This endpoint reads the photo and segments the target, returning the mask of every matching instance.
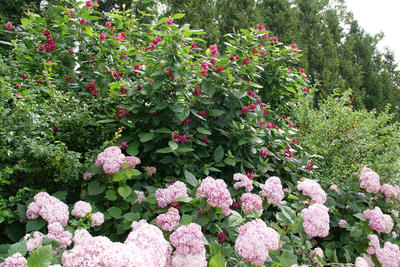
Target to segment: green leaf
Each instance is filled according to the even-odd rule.
[[[87,32],[90,37],[92,37],[93,33],[91,28],[89,27],[85,27],[85,31]]]
[[[47,225],[47,222],[40,218],[39,218],[35,220],[29,220],[26,225],[26,232],[28,233],[33,231],[37,231],[41,229],[46,225]]]
[[[30,20],[25,18],[24,18],[22,19],[21,20],[21,24],[26,25],[30,23]]]
[[[93,181],[89,183],[88,188],[88,194],[91,195],[96,195],[100,194],[105,191],[105,187],[104,185],[100,186],[100,183],[97,181]]]
[[[168,142],[169,147],[173,150],[171,151],[173,151],[177,149],[178,148],[178,144],[175,142],[171,140]]]
[[[183,153],[194,151],[194,149],[189,147],[181,147],[175,150],[178,152]]]
[[[224,158],[224,163],[231,166],[235,166],[236,165],[236,161],[234,159],[230,158],[226,158],[225,160]]]
[[[160,129],[156,129],[155,132],[158,133],[167,133],[168,134],[173,132],[167,128],[158,128]]]
[[[200,133],[207,135],[211,135],[211,132],[210,131],[203,128],[197,128],[197,131]]]
[[[103,168],[101,165],[99,168],[96,164],[92,164],[87,170],[88,172],[93,174],[94,173],[99,173],[103,172]]]
[[[250,82],[248,83],[247,84],[247,85],[257,88],[262,88],[264,87],[260,85],[255,83]]]
[[[141,142],[143,143],[153,139],[154,138],[154,134],[152,133],[147,133],[143,135],[140,137],[140,142]]]
[[[120,219],[121,217],[121,213],[122,213],[121,209],[118,208],[114,206],[108,209],[107,210],[107,211],[112,217],[116,219]]]
[[[284,216],[289,220],[292,225],[296,219],[297,216],[296,215],[295,211],[290,208],[291,207],[281,205],[280,207]]]
[[[127,213],[122,216],[125,219],[131,222],[136,221],[138,221],[140,219],[140,215],[139,217],[138,213],[137,213],[129,212],[131,213]]]
[[[239,213],[235,211],[231,211],[231,213],[228,218],[228,225],[229,227],[233,227],[240,226],[243,222],[244,220]]]
[[[43,238],[43,245],[45,246],[49,245],[53,248],[52,249],[58,248],[61,244],[61,242],[56,240],[47,238]]]
[[[180,224],[184,225],[188,225],[193,222],[193,217],[185,214],[184,213],[181,217]]]
[[[297,256],[293,253],[289,252],[285,252],[279,257],[279,261],[282,267],[289,267],[295,264],[297,264]]]
[[[198,182],[194,175],[190,172],[186,170],[184,170],[184,175],[188,183],[194,187],[198,185]]]
[[[157,200],[154,193],[150,194],[146,199],[146,201],[150,203],[151,204],[157,204]]]
[[[218,253],[218,254],[212,257],[209,262],[209,267],[225,267],[225,260],[222,256],[221,253]]]
[[[27,249],[26,242],[17,242],[19,243],[15,243],[10,246],[7,252],[10,256],[18,252],[19,254],[20,252],[22,256],[25,256],[27,252]]]
[[[53,254],[52,249],[50,245],[46,246],[44,246],[37,249],[33,251],[27,260],[27,266],[30,267],[46,267],[50,265],[52,260]]]
[[[217,164],[219,162],[223,159],[224,153],[224,151],[222,145],[219,145],[216,149],[214,153],[214,160]]]
[[[0,43],[12,46],[14,46],[14,44],[9,42],[4,41],[0,41]]]
[[[138,149],[140,145],[140,142],[136,141],[135,142],[129,143],[129,147],[125,148],[127,149],[125,150],[128,155],[133,156],[137,156],[139,153],[139,149]]]
[[[127,185],[123,186],[122,188],[122,186],[118,188],[118,192],[124,199],[130,195],[132,191],[130,187]]]
[[[121,82],[113,82],[115,83],[111,83],[110,86],[110,90],[116,89],[116,88],[120,89],[121,88],[120,83]]]
[[[194,199],[190,197],[181,197],[174,200],[176,202],[181,202],[188,203],[192,200]]]
[[[175,14],[172,16],[172,19],[179,19],[185,16],[185,14],[179,13]]]
[[[168,107],[168,103],[167,101],[163,101],[159,103],[158,103],[156,107],[159,111],[160,110],[167,108],[165,107]]]
[[[171,147],[164,147],[166,148],[159,149],[154,152],[155,153],[168,153],[172,152],[172,151]]]
[[[108,190],[106,193],[105,199],[106,198],[111,201],[115,201],[117,198],[116,194],[114,190]]]
[[[125,179],[125,175],[123,173],[119,172],[114,174],[113,175],[113,180],[114,182],[123,181]]]

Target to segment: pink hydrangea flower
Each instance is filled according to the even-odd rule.
[[[329,188],[329,190],[334,191],[337,193],[340,193],[340,190],[336,184],[332,184]]]
[[[338,224],[340,228],[344,228],[343,225],[348,223],[346,222],[348,221],[346,221],[342,219],[341,219]]]
[[[48,224],[47,229],[48,227],[48,234],[44,236],[44,237],[56,240],[61,242],[61,245],[57,248],[53,249],[54,253],[58,254],[59,250],[64,249],[65,249],[71,244],[72,240],[72,235],[69,231],[65,231],[62,225],[59,222],[56,222]]]
[[[147,176],[151,176],[155,174],[156,172],[156,168],[151,166],[147,166],[145,169]]]
[[[141,164],[141,160],[138,158],[134,156],[126,156],[125,158],[125,162],[123,166],[126,164],[127,164],[127,167],[123,169],[126,169],[124,170],[130,169],[134,169],[136,165]]]
[[[188,195],[186,186],[183,182],[179,181],[178,181],[171,185],[165,189],[161,189],[161,188],[156,190],[155,194],[158,204],[159,208],[163,208],[170,204],[174,202],[175,199],[182,197],[187,197]]]
[[[368,209],[363,212],[364,217],[369,220],[369,226],[370,226],[372,230],[376,230],[380,232],[384,232],[386,228],[386,225],[384,220],[382,219],[383,215],[382,211],[377,206],[375,210],[372,210]]]
[[[322,204],[326,203],[327,196],[325,192],[318,183],[312,180],[306,179],[304,181],[299,183],[297,187],[298,190],[302,191],[303,195],[307,196],[311,198],[311,202],[310,203],[311,205],[315,203]]]
[[[268,178],[264,185],[264,188],[261,193],[264,197],[267,197],[267,200],[269,204],[277,205],[281,202],[284,197],[284,194],[282,189],[282,185],[280,179],[277,177],[273,176],[273,177]]]
[[[207,202],[210,206],[214,208],[218,206],[222,209],[224,216],[228,216],[230,213],[229,207],[232,205],[233,201],[227,188],[226,184],[223,180],[219,179],[215,180],[210,177],[206,177],[202,182],[200,187],[197,189],[196,196],[203,195],[207,197]]]
[[[85,171],[83,175],[83,180],[87,181],[91,179],[95,174],[96,173],[90,173],[86,171]]]
[[[180,218],[178,210],[172,207],[170,207],[167,213],[161,214],[158,217],[157,215],[156,221],[157,225],[161,227],[162,230],[167,231],[173,231],[175,227],[179,225]]]
[[[330,226],[329,227],[330,220],[327,207],[321,204],[316,203],[310,206],[309,208],[303,209],[301,213],[303,217],[304,221],[303,226],[307,234],[313,237],[324,237],[328,236],[329,232]]]
[[[138,222],[132,222],[132,232],[128,236],[124,244],[134,244],[139,248],[141,253],[145,255],[145,257],[150,258],[153,263],[147,266],[163,267],[167,265],[166,264],[170,259],[170,255],[172,251],[171,245],[164,238],[162,231],[155,226],[148,224],[145,220],[141,220]]]
[[[372,234],[368,235],[369,243],[369,245],[366,251],[368,255],[372,255],[376,253],[377,249],[381,248],[380,247],[380,243],[379,238],[375,235],[370,235]]]
[[[58,199],[49,195],[49,194],[44,192],[40,192],[34,196],[34,202],[29,205],[26,214],[29,219],[36,219],[39,215],[50,224],[55,222],[59,222],[65,227],[69,219],[69,215],[68,206],[62,202]]]
[[[15,253],[11,256],[5,259],[0,265],[0,267],[26,267],[27,265],[27,261],[19,252]]]
[[[383,249],[379,248],[378,248],[376,252],[376,256],[378,260],[381,264],[381,266],[390,267],[396,267],[400,266],[400,253],[399,246],[395,245],[390,242],[386,242]]]
[[[238,182],[237,182],[232,186],[236,189],[241,188],[245,188],[245,191],[248,193],[252,191],[253,190],[253,186],[252,182],[247,175],[244,175],[240,173],[236,173],[235,175],[234,173],[233,179],[236,181],[240,181]]]
[[[394,222],[390,215],[385,214],[384,213],[382,217],[385,224],[385,231],[382,233],[389,234],[390,234],[393,228],[394,224]]]
[[[255,265],[263,265],[266,259],[268,258],[270,250],[277,250],[279,246],[280,237],[278,233],[274,230],[266,225],[264,221],[257,219],[242,225],[238,230],[239,235],[235,243],[235,249],[241,256]]]
[[[113,174],[119,172],[120,168],[126,163],[125,155],[123,155],[120,148],[116,146],[111,147],[105,149],[105,150],[98,155],[96,161],[95,159],[95,163],[99,168],[102,164],[104,173],[109,174]]]
[[[205,251],[204,253],[183,255],[175,252],[172,257],[171,262],[171,267],[194,267],[192,266],[201,267],[207,267],[207,263],[205,255]]]
[[[360,178],[361,182],[360,187],[364,189],[368,192],[373,193],[378,193],[380,189],[380,178],[378,174],[371,169],[367,167],[364,167],[361,172],[361,174]]]
[[[355,263],[355,267],[369,267],[369,266],[368,262],[364,259],[360,257],[357,257]]]
[[[87,213],[88,213],[92,211],[92,209],[89,203],[83,201],[79,201],[75,203],[74,206],[73,210],[71,211],[71,215],[77,218],[85,218]]]
[[[322,267],[324,266],[319,262],[319,261],[317,257],[318,255],[322,260],[324,256],[324,254],[321,248],[315,248],[313,252],[310,255],[311,259],[312,257],[313,262],[317,264],[317,266]]]
[[[36,249],[42,246],[43,246],[43,239],[44,235],[40,232],[36,231],[36,232],[29,234],[25,235],[24,238],[25,243],[26,241],[27,251],[30,253]]]
[[[99,212],[93,213],[92,212],[90,219],[91,217],[92,221],[91,227],[99,226],[103,224],[104,222],[104,214],[98,211]]]
[[[203,235],[200,225],[193,223],[186,226],[179,227],[170,237],[170,241],[172,245],[176,248],[176,252],[182,255],[197,254],[205,252],[204,243],[202,239]]]
[[[400,192],[400,188],[398,185],[394,186],[389,184],[385,184],[380,187],[380,192],[384,194],[386,198],[386,202],[389,202],[392,197],[394,197],[397,205],[400,204],[400,198],[398,198],[398,196]]]
[[[249,193],[244,193],[241,197],[240,199],[242,203],[242,205],[241,206],[243,211],[248,212],[252,212],[255,210],[253,209],[260,210],[262,209],[262,200],[260,196],[258,195],[253,194]]]

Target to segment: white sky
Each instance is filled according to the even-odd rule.
[[[366,32],[373,35],[382,31],[384,32],[385,36],[378,45],[378,48],[382,51],[385,46],[386,46],[395,53],[395,60],[400,66],[400,24],[399,26],[400,18],[400,0],[346,0],[348,10],[353,12],[355,20],[358,20],[360,26],[365,29]]]

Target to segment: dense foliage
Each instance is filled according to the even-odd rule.
[[[22,27],[7,27],[7,33],[14,36],[9,57],[3,57],[0,67],[5,75],[0,80],[2,87],[1,116],[1,234],[0,257],[6,259],[0,266],[88,266],[92,265],[117,266],[283,266],[358,263],[368,260],[378,266],[400,266],[400,253],[396,239],[398,229],[396,212],[400,188],[392,184],[380,185],[379,175],[369,168],[349,167],[361,180],[350,178],[345,192],[336,186],[325,187],[303,176],[319,178],[310,151],[302,151],[301,122],[290,121],[294,110],[311,109],[312,96],[308,93],[305,69],[298,65],[301,55],[296,44],[284,45],[260,23],[249,29],[236,29],[226,35],[226,53],[220,53],[219,46],[214,44],[199,48],[204,31],[191,29],[189,24],[177,25],[185,16],[182,12],[161,18],[155,25],[143,24],[151,14],[124,8],[105,15],[98,11],[97,1],[48,7],[59,11],[52,22],[32,13],[21,21]],[[367,113],[363,118],[382,125],[385,134],[393,132],[386,114],[376,119]],[[383,256],[392,254],[388,263]],[[350,117],[353,111],[344,109]]]

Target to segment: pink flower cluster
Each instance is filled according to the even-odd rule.
[[[155,174],[156,172],[156,168],[151,166],[147,166],[145,169],[146,173],[147,176],[151,176]]]
[[[200,187],[197,189],[196,196],[203,195],[207,197],[207,202],[210,206],[214,208],[218,206],[223,210],[224,216],[228,216],[230,213],[229,207],[232,205],[233,201],[227,188],[226,184],[223,180],[219,179],[215,180],[210,177],[206,177],[202,182]]]
[[[370,226],[372,230],[376,230],[380,232],[384,232],[386,228],[386,225],[384,220],[382,219],[383,215],[383,214],[379,207],[376,207],[375,210],[372,210],[368,209],[363,212],[364,217],[369,220],[369,226]]]
[[[83,180],[87,181],[91,179],[95,174],[96,173],[90,173],[86,171],[85,171],[83,175]]]
[[[170,242],[176,249],[172,257],[171,266],[174,267],[189,267],[191,266],[206,267],[207,265],[205,254],[205,249],[203,239],[202,241],[203,234],[200,226],[192,222],[190,225],[184,226],[179,227],[170,237]]]
[[[312,259],[314,263],[316,263],[317,266],[322,267],[324,266],[319,262],[317,255],[318,256],[322,259],[323,259],[324,255],[322,249],[320,248],[315,248],[313,252],[310,255],[310,256]]]
[[[378,174],[371,169],[367,167],[364,167],[361,172],[361,174],[360,178],[361,182],[360,187],[364,189],[368,192],[373,193],[378,193],[380,189],[380,178]]]
[[[330,226],[329,227],[330,220],[327,207],[321,204],[316,203],[310,206],[309,208],[303,209],[301,213],[304,220],[303,226],[307,234],[313,237],[324,237],[328,236],[329,232]]]
[[[357,257],[355,263],[355,267],[369,267],[369,265],[367,261],[363,258],[359,257]]]
[[[83,201],[79,201],[75,203],[74,206],[73,210],[71,211],[71,215],[77,218],[85,218],[87,213],[91,213],[92,209],[89,203]]]
[[[111,147],[107,148],[102,152],[100,153],[95,161],[95,163],[98,167],[102,165],[103,165],[103,167],[104,173],[109,174],[113,174],[119,172],[120,168],[125,166],[123,165],[127,164],[128,165],[127,169],[131,169],[135,167],[136,165],[141,163],[140,159],[134,156],[127,156],[123,155],[120,148],[116,146]]]
[[[303,195],[310,197],[311,199],[310,205],[315,204],[313,203],[323,204],[326,202],[327,196],[325,192],[318,183],[312,180],[306,179],[304,181],[299,183],[297,187],[298,190],[302,191]]]
[[[11,256],[5,259],[0,265],[0,267],[26,267],[27,265],[27,261],[19,252],[15,253]]]
[[[24,237],[24,241],[26,242],[27,250],[30,253],[34,250],[42,246],[43,244],[43,239],[44,235],[40,232],[36,231],[36,232],[30,234],[26,234]]]
[[[255,210],[253,209],[260,210],[262,209],[262,200],[260,196],[255,194],[248,193],[244,193],[241,197],[240,199],[242,203],[242,205],[241,206],[243,211],[248,212],[252,212]]]
[[[55,223],[48,224],[47,229],[48,227],[48,234],[43,237],[56,240],[61,242],[61,245],[57,248],[53,249],[53,252],[57,254],[62,249],[66,249],[71,243],[72,238],[72,234],[68,231],[64,230],[63,226],[58,222],[53,222]]]
[[[158,217],[157,215],[156,221],[157,225],[161,227],[162,230],[166,231],[170,231],[174,230],[175,227],[179,225],[180,218],[178,210],[172,207],[170,207],[167,213],[161,214]]]
[[[183,145],[185,142],[189,142],[188,137],[186,134],[180,135],[174,131],[172,135],[173,141],[176,142],[181,142]],[[190,137],[192,137],[191,135]]]
[[[9,30],[15,29],[14,28],[14,27],[11,22],[8,21],[5,25],[5,28]]]
[[[383,249],[379,248],[378,248],[376,252],[376,256],[378,260],[381,264],[381,266],[390,267],[396,267],[400,266],[400,253],[399,246],[395,245],[390,242],[386,242]]]
[[[30,203],[27,209],[26,214],[27,218],[31,220],[35,220],[40,216],[46,221],[50,224],[55,222],[59,222],[65,227],[69,219],[69,215],[68,206],[64,203],[58,199],[49,195],[49,194],[44,192],[40,192],[34,196],[34,202]]]
[[[394,186],[389,184],[385,184],[380,187],[380,192],[384,194],[386,198],[386,202],[389,202],[392,197],[394,197],[397,205],[400,204],[400,198],[398,198],[398,196],[400,192],[400,188],[398,185]]]
[[[210,45],[210,54],[215,57],[218,55],[219,55],[218,48],[217,50],[217,46],[215,43],[214,45]]]
[[[369,243],[368,247],[366,251],[368,255],[372,255],[376,253],[376,251],[380,248],[380,244],[379,239],[376,235],[370,235],[372,234],[368,235]]]
[[[234,173],[233,179],[236,181],[240,181],[238,182],[237,182],[232,186],[236,189],[241,188],[245,188],[245,191],[248,193],[252,191],[253,190],[253,186],[252,182],[248,177],[247,175],[244,175],[240,173],[236,173],[235,175]]]
[[[345,228],[343,226],[348,223],[348,222],[342,219],[340,219],[338,224],[340,228]]]
[[[172,251],[171,245],[164,238],[162,231],[155,226],[149,224],[144,220],[137,222],[133,222],[131,226],[133,230],[128,236],[124,244],[132,244],[136,245],[139,249],[142,255],[145,255],[145,258],[149,258],[153,264],[149,264],[146,266],[153,266],[162,267],[166,266],[166,263],[169,262]]]
[[[92,213],[90,219],[91,217],[92,222],[91,227],[99,226],[103,224],[104,222],[104,214],[100,212],[95,212],[97,213]]]
[[[277,250],[279,246],[280,237],[278,233],[274,230],[266,225],[264,221],[257,219],[242,225],[238,230],[239,235],[235,243],[235,250],[244,258],[249,261],[254,265],[263,265],[266,259],[268,258],[270,250]]]
[[[188,195],[186,186],[183,182],[179,181],[176,182],[165,189],[161,189],[161,188],[156,190],[155,194],[158,204],[158,208],[163,208],[170,204],[174,202],[175,199],[182,197],[187,197]]]
[[[267,200],[269,204],[277,205],[281,202],[284,197],[284,194],[282,189],[282,185],[280,179],[277,177],[273,176],[273,177],[268,178],[266,182],[265,183],[264,188],[261,193],[265,197],[267,197]]]
[[[44,31],[42,31],[42,34],[46,36],[47,42],[42,45],[39,46],[39,51],[41,52],[45,51],[50,52],[53,50],[55,50],[56,44],[53,39],[50,35],[50,33],[47,29]]]

